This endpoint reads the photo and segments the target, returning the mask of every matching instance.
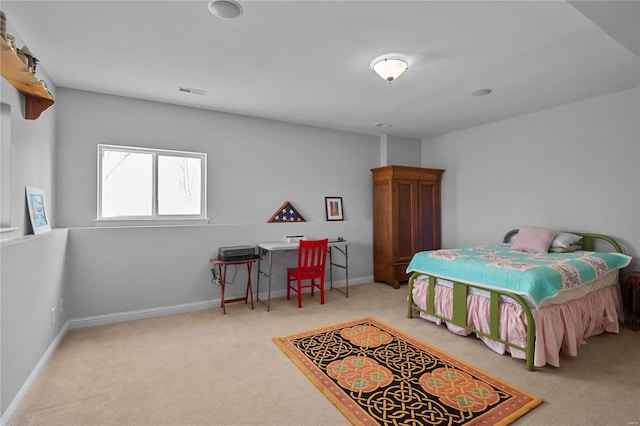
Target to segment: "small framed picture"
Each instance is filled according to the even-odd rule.
[[[340,221],[344,220],[343,211],[342,197],[325,197],[326,211],[326,217],[327,221]]]
[[[49,231],[51,231],[49,219],[47,213],[44,189],[35,187],[27,186],[26,189],[26,195],[29,215],[34,235]]]

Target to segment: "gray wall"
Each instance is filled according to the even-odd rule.
[[[280,240],[286,235],[343,237],[351,241],[349,271],[352,283],[370,281],[372,274],[372,203],[370,170],[379,163],[379,141],[377,137],[252,118],[69,89],[58,89],[58,108],[57,215],[60,226],[70,227],[70,316],[79,318],[209,301],[219,299],[219,290],[212,287],[209,260],[217,254],[218,247],[233,245],[254,245],[261,241]],[[208,210],[211,224],[202,226],[123,228],[96,228],[92,226],[96,215],[96,145],[104,143],[206,152],[208,156]],[[299,224],[265,223],[285,201],[290,201],[309,222]],[[343,196],[344,222],[326,222],[324,196]],[[273,276],[273,296],[283,295],[285,286],[284,269],[281,264]],[[239,268],[237,280],[246,280],[246,270]],[[293,257],[282,259],[283,264],[292,264]],[[231,291],[242,293],[242,287],[234,287]]]
[[[421,167],[421,155],[422,149],[420,140],[390,135],[382,135],[380,145],[380,166],[395,165],[403,165],[417,167]]]
[[[96,215],[96,144],[103,143],[208,152],[208,212],[212,224],[265,223],[284,201],[291,201],[310,222],[325,221],[324,196],[342,196],[346,221],[371,220],[370,169],[379,164],[379,137],[285,123],[132,99],[61,88],[57,98],[58,120],[57,129],[58,151],[57,165],[57,207],[58,227],[92,226]],[[327,234],[331,231],[332,223],[325,223]]]
[[[64,297],[67,286],[66,252],[67,230],[59,230],[46,235],[23,237],[13,241],[3,241],[0,251],[0,411],[4,414],[51,343],[63,327],[67,319],[67,312],[60,313],[58,307],[59,299]],[[55,131],[56,105],[44,111],[37,120],[24,120],[24,98],[2,77],[0,83],[1,102],[10,108],[10,135],[3,130],[1,144],[8,147],[10,158],[8,172],[6,162],[2,162],[2,189],[10,188],[9,193],[0,193],[3,212],[9,211],[9,218],[3,217],[3,227],[17,228],[13,234],[21,237],[29,226],[25,197],[25,185],[45,188],[51,226],[56,226],[55,210]],[[43,68],[38,67],[38,78],[47,81],[49,89],[55,96],[56,89]],[[19,46],[25,45],[18,34],[9,24],[8,31],[15,36]],[[52,307],[56,309],[54,323],[50,319]],[[8,175],[9,183],[4,181]]]
[[[55,197],[53,197],[55,187],[54,174],[55,148],[55,130],[56,110],[55,105],[44,111],[37,120],[24,120],[24,98],[4,78],[0,78],[0,99],[11,111],[9,143],[4,129],[2,133],[2,147],[9,145],[10,166],[9,177],[10,194],[0,193],[0,199],[3,205],[2,212],[6,209],[9,203],[10,221],[2,217],[2,227],[16,227],[15,235],[25,235],[25,230],[29,225],[25,199],[25,186],[32,186],[44,188],[47,199],[47,204],[50,214],[55,208]],[[50,92],[56,97],[56,89],[43,68],[38,67],[38,78],[46,81]],[[18,34],[8,24],[8,29],[16,38],[17,45],[22,46],[23,42]],[[56,225],[55,214],[49,217],[52,226]],[[5,179],[4,162],[2,162],[3,170],[1,177]],[[6,181],[0,187],[5,189]]]
[[[599,233],[613,236],[621,242],[629,255],[637,256],[640,251],[640,136],[639,132],[640,94],[637,88],[441,136],[423,141],[423,166],[446,169],[442,185],[443,246],[448,247],[476,245],[499,241],[507,230],[524,225],[535,225],[559,229]]]
[[[56,229],[49,233],[25,238],[2,246],[0,275],[1,285],[1,353],[0,357],[2,415],[6,411],[56,337],[60,332],[68,317],[68,310],[59,311],[59,299],[69,300],[66,296],[67,270],[67,229]],[[53,323],[51,319],[51,308],[55,309]]]

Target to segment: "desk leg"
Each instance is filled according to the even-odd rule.
[[[349,291],[349,277],[348,256],[348,245],[345,245],[345,253],[344,251],[345,259],[345,294],[348,299]]]
[[[333,290],[333,277],[332,272],[334,266],[341,268],[345,270],[345,290],[338,288],[334,290],[344,293],[348,299],[348,282],[349,278],[348,269],[348,245],[344,245],[344,250],[339,247],[335,246],[330,247],[329,251],[330,275],[330,280],[331,290]],[[344,266],[338,263],[334,263],[332,255],[333,251],[333,247],[344,255]]]
[[[272,263],[272,250],[261,250],[260,255],[262,258],[266,253],[268,256],[268,274],[262,271],[262,261],[260,260],[258,261],[257,282],[257,289],[256,300],[261,303],[267,307],[267,311],[270,311],[270,301],[271,285]],[[260,275],[264,275],[268,281],[268,291],[266,304],[265,301],[260,299]]]
[[[247,297],[251,297],[251,309],[255,309],[254,308],[253,296],[252,291],[251,277],[252,271],[252,263],[251,262],[247,263],[248,274],[247,285],[247,289],[245,295],[245,304],[247,301]]]
[[[637,295],[640,290],[640,282],[636,282],[635,280],[632,280],[631,287],[632,296],[631,305],[631,327],[632,331],[637,331],[637,312],[638,308],[637,303]]]
[[[256,301],[260,302],[259,296],[260,280],[260,276],[262,272],[261,265],[261,260],[257,260],[257,271],[256,290]],[[259,255],[262,256],[262,252],[259,252]],[[261,250],[260,248],[257,250]]]
[[[221,306],[223,310],[223,314],[226,314],[225,300],[225,296],[224,292],[225,288],[226,278],[227,265],[225,264],[223,268],[223,265],[218,265],[219,269],[220,282],[221,296]]]
[[[330,284],[330,289],[332,292],[333,288],[333,261],[332,259],[333,247],[329,247],[329,260]]]
[[[273,251],[269,249],[268,255],[269,261],[269,265],[268,286],[268,291],[267,308],[268,313],[270,310],[270,296],[271,292],[272,276],[272,255]]]

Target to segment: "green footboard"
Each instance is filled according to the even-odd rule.
[[[447,318],[435,312],[435,295],[436,277],[429,275],[429,283],[427,309],[422,309],[414,303],[412,293],[414,280],[419,276],[424,274],[420,272],[414,272],[409,279],[408,286],[409,295],[408,302],[408,317],[412,318],[415,310],[423,312],[481,335],[511,347],[524,351],[526,355],[526,368],[530,371],[534,370],[535,324],[531,310],[524,300],[518,295],[504,291],[489,289],[476,285],[457,282],[453,282],[453,318]],[[499,296],[507,296],[515,300],[522,308],[526,316],[527,329],[526,346],[523,347],[501,339],[499,335]],[[467,320],[467,297],[469,286],[490,292],[490,332],[486,333],[468,325]]]
[[[421,272],[414,272],[411,276],[408,283],[408,317],[412,319],[415,311],[420,311],[475,333],[506,345],[510,347],[524,351],[526,355],[526,369],[534,371],[534,356],[536,331],[535,322],[530,308],[521,296],[505,291],[486,288],[480,285],[469,284],[453,281],[453,314],[451,319],[435,313],[435,289],[437,276],[429,276],[427,308],[423,309],[414,303],[412,291],[415,279],[421,275],[428,275]],[[521,306],[526,317],[527,329],[526,346],[523,347],[501,339],[499,335],[500,324],[499,303],[501,296],[506,296],[512,299]],[[488,333],[476,329],[467,325],[467,296],[470,287],[481,289],[490,294],[490,329]],[[582,249],[594,252],[596,240],[602,240],[609,244],[619,253],[623,253],[621,246],[612,238],[604,235],[567,231],[563,231],[583,236]],[[502,242],[509,242],[513,236],[519,231],[515,229],[508,232]]]

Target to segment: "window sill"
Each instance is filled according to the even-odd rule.
[[[94,221],[94,227],[149,227],[172,226],[190,226],[205,225],[209,224],[209,218],[202,219],[198,218],[196,219],[184,218],[182,219],[103,219]]]

